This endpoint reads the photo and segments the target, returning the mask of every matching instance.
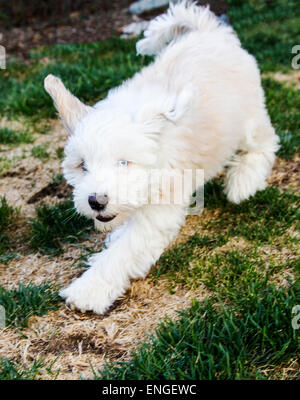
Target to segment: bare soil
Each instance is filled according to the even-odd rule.
[[[16,14],[14,18],[10,21],[10,27],[4,29],[0,27],[0,32],[4,35],[1,44],[5,46],[8,57],[13,56],[28,59],[31,48],[47,45],[88,42],[94,42],[108,38],[114,35],[120,35],[123,27],[141,18],[149,20],[166,10],[164,8],[145,13],[139,16],[134,16],[128,12],[128,7],[134,0],[106,0],[100,2],[89,4],[83,4],[83,7],[75,9],[68,14],[62,12],[61,8],[56,5],[56,9],[50,10],[46,13],[41,11],[37,5],[35,10],[33,4],[27,5],[27,14],[22,10],[22,19],[20,19],[20,14]],[[226,0],[221,0],[207,1],[203,0],[198,3],[203,5],[210,4],[211,10],[220,15],[227,12],[227,7]]]

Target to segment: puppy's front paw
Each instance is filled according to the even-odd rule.
[[[44,80],[44,87],[46,91],[50,94],[51,94],[54,92],[58,89],[63,88],[65,89],[63,84],[61,80],[57,77],[51,74],[49,74]]]
[[[82,312],[89,311],[94,311],[95,313],[102,314],[106,312],[116,298],[123,293],[118,293],[117,288],[112,287],[103,281],[99,281],[99,279],[88,278],[84,275],[75,281],[68,287],[60,291],[60,296],[65,298],[67,305],[69,305],[71,309],[78,309]]]

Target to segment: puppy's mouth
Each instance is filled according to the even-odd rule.
[[[113,220],[116,216],[117,215],[109,216],[103,216],[100,214],[99,213],[96,217],[97,220],[106,223],[104,222],[109,222]]]

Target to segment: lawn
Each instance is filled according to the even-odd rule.
[[[300,43],[300,9],[296,1],[272,0],[243,1],[228,0],[228,15],[245,48],[257,58],[261,72],[267,107],[281,144],[268,187],[240,205],[229,204],[223,193],[223,177],[215,179],[205,186],[205,209],[200,216],[189,216],[177,239],[164,253],[145,280],[138,280],[108,314],[101,316],[68,310],[58,295],[58,290],[83,272],[87,256],[102,249],[104,235],[95,232],[91,222],[75,213],[70,191],[61,175],[61,164],[65,134],[60,128],[51,100],[43,88],[43,78],[50,73],[60,76],[68,88],[83,101],[90,104],[104,97],[109,89],[118,85],[152,60],[135,54],[135,40],[111,39],[97,43],[58,45],[33,49],[29,61],[8,60],[7,69],[0,72],[0,180],[0,304],[6,308],[7,327],[0,334],[0,379],[78,379],[82,377],[98,379],[299,379],[299,331],[292,327],[292,308],[300,302],[299,220],[300,74],[291,68],[293,46]]]

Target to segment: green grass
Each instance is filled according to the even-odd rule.
[[[289,278],[291,285],[299,277],[300,269],[300,263],[298,259],[294,260],[279,261],[275,256],[262,257],[260,247],[256,242],[249,244],[245,250],[235,250],[212,253],[212,251],[222,245],[226,239],[222,234],[215,234],[210,237],[206,236],[202,239],[197,232],[189,239],[185,242],[172,248],[164,253],[159,260],[157,264],[152,270],[150,275],[156,284],[159,277],[163,275],[169,279],[170,283],[170,292],[172,293],[178,285],[184,285],[192,289],[197,289],[200,285],[204,285],[209,291],[216,292],[225,293],[229,300],[231,291],[238,292],[246,289],[242,286],[252,281],[262,281],[271,282],[278,276],[284,276],[284,271],[289,271],[294,274],[294,278]],[[289,245],[285,242],[276,244],[277,251],[280,252],[281,248],[285,248]],[[203,245],[203,239],[208,243]],[[234,284],[235,286],[232,287],[228,284]],[[299,244],[299,239],[295,244]]]
[[[6,197],[1,197],[0,200],[0,230],[2,233],[5,229],[9,228],[8,227],[12,222],[15,215],[16,211],[13,207],[8,204],[5,198]]]
[[[257,192],[254,197],[237,205],[227,202],[221,184],[215,180],[206,185],[205,202],[207,209],[214,209],[219,207],[222,212],[218,218],[212,218],[202,225],[205,228],[216,229],[224,235],[233,237],[240,236],[248,240],[257,243],[271,243],[277,237],[282,235],[291,227],[296,224],[299,229],[300,211],[300,198],[299,194],[287,191],[282,191],[275,187],[269,187],[262,191]]]
[[[41,369],[44,365],[44,363],[40,361],[34,360],[30,368],[25,369],[17,363],[9,360],[6,358],[0,359],[0,380],[31,380],[36,379],[41,371]]]
[[[55,174],[54,174],[52,178],[51,183],[61,184],[64,180],[64,176],[62,174],[58,173],[57,173]]]
[[[62,148],[57,148],[56,151],[56,155],[58,159],[62,160],[64,157],[64,149]]]
[[[93,228],[93,221],[79,215],[75,212],[74,205],[72,201],[67,200],[52,206],[44,204],[40,206],[36,209],[36,218],[30,219],[30,231],[31,229],[30,240],[31,246],[42,253],[47,254],[58,254],[62,252],[62,247],[64,243],[74,243],[81,239],[88,239],[88,234]]]
[[[31,143],[33,142],[33,138],[31,134],[27,132],[23,132],[15,131],[6,127],[2,127],[1,129],[0,127],[0,144],[17,145],[23,143]]]
[[[239,292],[251,297],[251,283],[256,282],[258,288],[272,286],[272,282],[279,276],[284,276],[284,272],[288,271],[291,273],[288,278],[288,285],[292,286],[296,284],[298,274],[299,264],[299,260],[289,261],[291,260],[279,261],[271,257],[267,258],[267,261],[263,258],[258,248],[249,248],[246,250],[232,250],[211,256],[205,257],[201,260],[195,260],[194,266],[192,272],[194,281],[201,282],[207,289],[218,293],[221,297],[227,301],[233,301]]]
[[[230,205],[222,193],[222,186],[215,181],[206,186],[209,203],[208,208],[221,210],[218,216],[210,218],[207,225],[213,228],[211,234],[202,236],[196,233],[185,242],[178,245],[165,252],[150,274],[155,280],[163,274],[169,279],[171,294],[180,284],[195,290],[205,288],[211,297],[203,303],[195,302],[191,308],[181,313],[181,318],[177,321],[167,320],[161,324],[149,341],[139,345],[137,350],[131,354],[131,361],[109,363],[95,374],[95,379],[280,379],[282,375],[282,365],[288,365],[300,350],[299,332],[291,328],[292,307],[300,302],[300,292],[299,277],[300,268],[299,259],[284,259],[280,261],[273,255],[262,255],[260,246],[269,241],[278,240],[290,226],[299,221],[299,196],[273,188],[260,192],[252,199],[238,206]],[[251,243],[245,250],[229,250],[211,253],[230,239],[237,236],[246,237]],[[289,270],[286,288],[274,283]],[[298,373],[295,366],[288,374],[288,378],[295,379]],[[284,248],[288,245],[285,239],[282,244],[276,243],[275,247],[280,253],[280,245]]]
[[[177,321],[167,320],[161,324],[149,343],[142,344],[137,351],[132,353],[132,360],[125,362],[107,364],[103,370],[95,374],[95,378],[102,379],[265,379],[263,371],[267,369],[271,370],[295,357],[299,348],[299,343],[296,331],[291,328],[291,308],[300,301],[300,288],[292,287],[288,289],[276,288],[260,282],[248,282],[247,292],[235,292],[229,304],[225,304],[219,297],[214,297],[202,304],[195,302],[191,308],[181,313],[181,318]],[[272,378],[274,372],[270,372],[267,378]],[[296,370],[289,376],[295,378]]]
[[[299,272],[300,268],[299,259],[278,261],[276,256],[262,257],[260,247],[267,244],[272,245],[279,251],[288,246],[287,239],[280,240],[290,227],[299,227],[300,198],[298,194],[272,187],[258,193],[249,200],[237,205],[228,203],[223,193],[222,183],[215,180],[205,186],[205,201],[207,210],[220,210],[217,216],[200,221],[204,229],[211,230],[211,234],[200,235],[196,233],[185,242],[173,247],[162,255],[156,267],[152,270],[151,275],[155,282],[163,274],[170,280],[170,292],[173,293],[178,285],[185,285],[194,290],[203,287],[211,294],[211,299],[201,304],[196,302],[193,307],[182,313],[179,321],[166,320],[159,328],[149,342],[141,344],[136,352],[133,352],[131,361],[118,363],[108,363],[104,369],[94,374],[97,379],[280,379],[282,374],[282,365],[291,361],[300,350],[298,332],[291,328],[291,308],[300,302]],[[210,253],[234,237],[242,237],[251,243],[245,251],[232,250],[214,254]],[[288,279],[288,288],[276,287],[273,282],[287,271],[292,274]],[[295,368],[287,375],[291,379],[297,378],[297,372]],[[298,239],[290,239],[296,243]]]
[[[56,113],[50,97],[45,91],[43,85],[44,78],[50,73],[59,76],[70,90],[84,102],[94,102],[104,97],[109,89],[118,85],[142,68],[146,62],[145,58],[136,56],[135,47],[135,41],[130,41],[115,38],[105,41],[94,43],[58,45],[50,47],[45,47],[32,52],[32,63],[25,68],[23,64],[15,61],[8,63],[7,68],[0,76],[1,91],[0,96],[0,114],[12,117],[22,115],[36,119],[41,119],[47,117],[55,117]],[[50,63],[46,65],[39,61],[43,57],[50,58]]]
[[[155,282],[161,275],[168,275],[174,283],[178,282],[177,275],[180,275],[181,283],[183,277],[184,284],[191,279],[185,274],[188,270],[189,263],[194,257],[195,249],[205,249],[205,251],[210,251],[226,243],[228,239],[222,235],[216,235],[211,237],[207,235],[201,236],[197,233],[193,234],[187,241],[178,245],[174,246],[169,250],[165,251],[160,258],[157,266],[151,271],[151,275],[155,278]]]
[[[300,43],[300,9],[297,1],[273,0],[267,2],[263,0],[247,1],[242,2],[238,0],[228,0],[229,8],[228,13],[234,28],[242,42],[243,47],[256,57],[260,68],[262,72],[278,71],[289,72],[291,69],[292,58],[296,55],[291,53],[294,45]],[[263,85],[265,90],[267,107],[271,117],[272,122],[281,140],[281,148],[278,153],[279,157],[289,158],[300,150],[300,128],[299,124],[300,112],[300,91],[285,87],[283,84],[270,79],[263,79]]]
[[[6,200],[5,197],[1,197],[0,200],[0,262],[4,263],[10,259],[14,257],[14,253],[9,252],[12,246],[11,229],[10,229],[13,225],[13,223],[18,214],[19,210],[9,205]]]
[[[299,28],[300,22],[300,12],[298,0],[272,0],[267,2],[263,0],[244,1],[236,0],[228,0],[229,10],[228,14],[235,30],[241,40],[243,47],[256,57],[262,72],[283,70],[281,71],[290,71],[293,55],[291,52],[293,45],[300,43],[300,32]]]
[[[0,304],[5,308],[6,320],[6,326],[10,325],[23,328],[27,326],[29,317],[33,315],[38,315],[40,316],[45,314],[51,310],[55,310],[58,308],[58,304],[61,300],[56,289],[52,288],[52,286],[44,283],[38,286],[31,284],[27,285],[19,284],[19,288],[15,289],[7,290],[0,285]]]
[[[263,79],[263,86],[265,91],[266,103],[273,125],[280,138],[280,145],[281,147],[278,153],[279,156],[287,159],[300,152],[300,91],[289,88],[282,84],[271,79]]]
[[[41,160],[48,159],[50,156],[49,152],[46,150],[48,146],[45,143],[44,145],[40,145],[34,146],[31,150],[31,155],[36,158],[38,158]]]

